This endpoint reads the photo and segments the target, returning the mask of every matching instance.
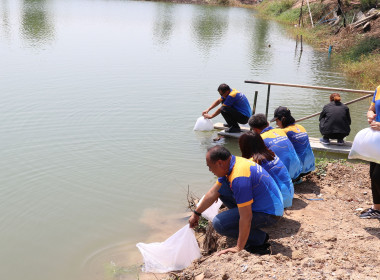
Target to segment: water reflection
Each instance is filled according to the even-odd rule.
[[[192,30],[192,34],[194,35],[197,45],[201,48],[202,52],[208,54],[212,48],[219,45],[228,29],[228,25],[229,19],[228,14],[228,10],[224,9],[218,9],[214,7],[210,7],[196,6],[194,12],[196,16],[193,17]]]
[[[270,34],[269,35],[270,27],[270,21],[260,18],[256,18],[253,25],[248,29],[251,33],[250,38],[251,36],[250,50],[253,52],[250,54],[251,58],[251,65],[253,69],[258,70],[264,68],[268,68],[264,66],[266,65],[270,66],[271,62],[272,54],[270,48],[270,42],[268,38]],[[249,20],[248,24],[253,21]]]
[[[1,25],[4,35],[4,37],[8,38],[10,37],[10,33],[9,16],[9,12],[8,1],[6,0],[2,0],[0,4],[1,16]]]
[[[40,44],[44,44],[52,40],[54,36],[54,26],[52,21],[48,13],[46,8],[47,2],[46,0],[24,0],[22,7],[22,34],[25,39],[33,46],[39,46]]]
[[[154,21],[154,25],[153,34],[155,41],[159,44],[166,44],[169,40],[172,34],[173,30],[173,9],[174,5],[170,3],[159,3],[161,4],[156,6],[156,15]]]

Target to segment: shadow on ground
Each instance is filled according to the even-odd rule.
[[[368,233],[378,238],[379,240],[380,238],[380,228],[377,228],[368,227],[364,228]],[[380,224],[380,219],[379,222]]]

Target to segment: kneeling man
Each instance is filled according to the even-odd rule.
[[[275,224],[283,214],[283,199],[280,191],[277,185],[270,175],[259,165],[242,157],[237,157],[233,155],[225,148],[221,146],[214,146],[207,151],[206,158],[206,162],[209,170],[219,178],[212,188],[208,191],[202,201],[195,210],[189,220],[190,227],[194,227],[198,224],[199,216],[219,198],[230,209],[217,215],[212,222],[215,229],[219,234],[230,237],[237,238],[237,244],[234,248],[229,248],[220,252],[219,255],[229,252],[235,253],[245,249],[252,253],[265,254],[269,253],[268,234],[261,230],[261,228]]]

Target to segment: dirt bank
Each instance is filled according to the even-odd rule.
[[[343,162],[340,163],[329,163],[326,168],[326,172],[315,172],[309,176],[307,181],[296,186],[293,206],[285,211],[283,219],[274,227],[267,229],[272,247],[272,255],[262,256],[253,255],[243,250],[237,254],[230,254],[219,256],[213,255],[204,257],[182,272],[177,274],[180,279],[280,279],[380,279],[380,261],[378,255],[380,251],[380,220],[373,220],[359,219],[360,208],[364,209],[370,207],[372,201],[369,177],[369,166],[365,164],[355,164]]]

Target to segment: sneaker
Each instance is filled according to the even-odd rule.
[[[329,145],[330,143],[329,139],[327,138],[320,138],[320,143],[321,143],[325,145]]]
[[[342,139],[338,139],[337,141],[337,145],[341,146],[345,145],[345,141]]]
[[[263,255],[267,255],[272,253],[271,250],[271,244],[267,242],[262,245],[258,246],[247,245],[245,248],[246,251],[253,254]]]
[[[378,210],[376,210],[372,208],[368,209],[360,214],[359,217],[365,219],[380,219],[380,211]]]
[[[223,124],[223,127],[228,127],[226,128],[231,127],[227,124]]]
[[[300,179],[295,179],[297,180],[293,181],[293,185],[297,185],[302,183],[303,182],[302,178],[298,178]]]
[[[240,127],[231,127],[227,129],[225,129],[225,132],[230,133],[240,133],[241,131]]]
[[[262,255],[269,254],[271,253],[270,246],[271,246],[269,242],[268,244],[269,236],[266,232],[266,236],[263,244],[258,246],[255,246],[248,244],[247,243],[244,249],[249,252],[253,254],[257,254]]]

